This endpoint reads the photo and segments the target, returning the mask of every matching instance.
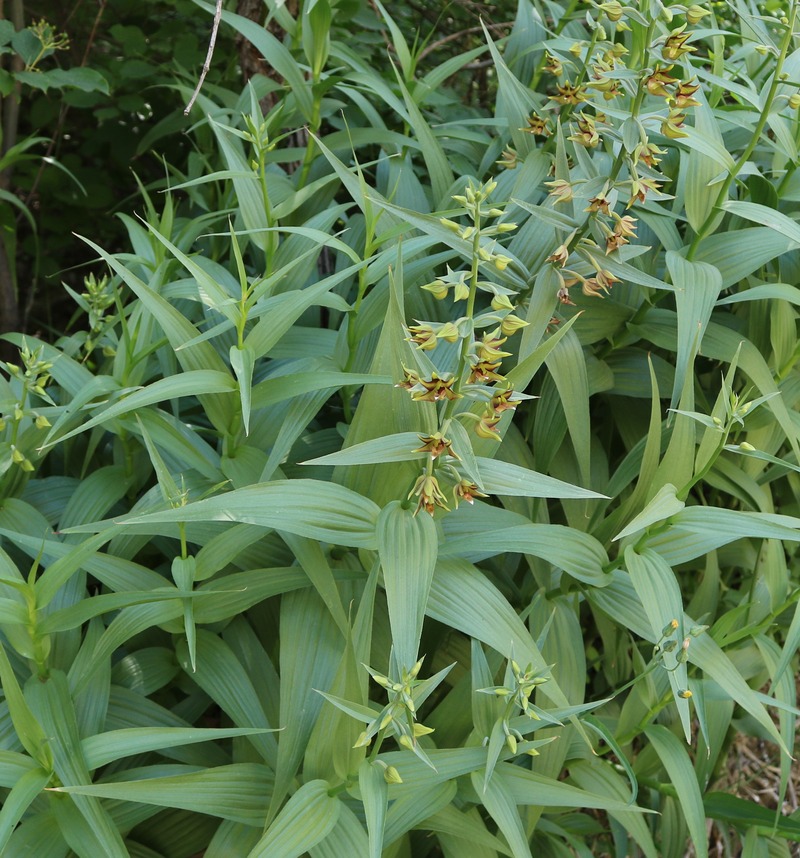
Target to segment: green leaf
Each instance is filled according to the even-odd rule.
[[[514,858],[531,858],[531,851],[514,797],[501,772],[485,783],[479,773],[472,773],[472,779],[473,787],[480,796],[483,804],[510,846]]]
[[[304,784],[293,795],[269,827],[264,835],[249,854],[247,858],[271,858],[278,855],[282,858],[298,858],[326,837],[336,825],[341,805],[338,798],[329,794],[330,786],[326,781],[315,780]]]
[[[359,788],[363,805],[369,839],[369,854],[366,858],[381,858],[388,803],[388,786],[384,776],[384,771],[381,766],[373,761],[364,759],[359,768]]]
[[[709,792],[704,798],[705,813],[710,818],[719,820],[735,827],[741,832],[752,826],[762,834],[768,836],[778,836],[793,842],[800,841],[800,820],[780,814],[771,809],[723,792]]]
[[[92,532],[124,527],[128,533],[161,533],[161,525],[192,522],[233,521],[273,528],[337,544],[369,548],[375,548],[375,526],[379,509],[372,501],[345,488],[331,483],[296,479],[257,484],[173,509],[72,527],[69,532]]]
[[[517,465],[483,457],[476,457],[479,471],[483,485],[487,492],[503,496],[541,497],[554,498],[584,498],[603,499],[605,496],[539,473]]]
[[[437,556],[438,542],[436,527],[432,517],[426,513],[415,514],[395,500],[381,511],[377,525],[378,551],[383,571],[395,658],[400,667],[410,669],[416,662],[422,627]]]
[[[300,463],[304,465],[349,465],[372,464],[396,461],[418,460],[426,458],[429,454],[425,452],[414,452],[420,445],[420,435],[413,432],[404,432],[389,435],[355,444],[342,450]]]
[[[686,820],[694,847],[699,858],[708,858],[708,840],[705,824],[705,815],[703,809],[703,799],[691,761],[687,752],[680,742],[667,728],[660,725],[652,724],[645,730],[645,734],[654,747],[674,787]]]
[[[678,624],[674,634],[678,647],[673,654],[664,654],[664,662],[668,670],[667,674],[687,741],[691,741],[691,730],[688,698],[681,696],[688,688],[687,662],[680,662],[675,658],[682,650],[681,644],[686,638],[683,622],[684,614],[680,587],[673,571],[659,554],[650,549],[637,552],[633,545],[629,545],[624,552],[624,559],[634,587],[642,602],[650,624],[652,639],[659,640],[667,627],[675,620]]]
[[[231,365],[237,380],[239,391],[245,435],[249,435],[253,372],[255,356],[251,348],[246,345],[244,347],[230,346],[230,357]]]
[[[793,219],[772,208],[752,202],[737,200],[729,200],[722,204],[723,209],[745,219],[759,224],[773,230],[792,242],[800,246],[800,225]]]
[[[0,816],[0,854],[4,854],[10,838],[16,826],[37,796],[41,794],[51,777],[49,772],[39,768],[35,768],[24,773],[13,786],[4,800]]]
[[[264,728],[171,728],[148,727],[114,730],[87,737],[81,744],[89,769],[96,769],[122,758],[182,745],[242,736],[249,736],[271,731]]]
[[[676,496],[677,488],[668,482],[656,494],[643,510],[621,531],[614,538],[614,542],[639,532],[674,515],[682,510],[685,506],[685,502],[678,500]]]
[[[667,266],[674,284],[677,310],[678,338],[674,385],[671,400],[671,407],[675,408],[680,398],[686,376],[692,369],[694,358],[700,349],[713,307],[723,286],[722,277],[718,269],[707,263],[689,262],[675,251],[668,251],[666,255]]]
[[[163,807],[179,808],[257,826],[263,825],[266,811],[266,798],[272,787],[272,774],[266,766],[253,763],[237,763],[196,771],[184,766],[187,772],[183,774],[133,780],[54,788],[54,792],[136,802]]]
[[[53,764],[52,756],[46,734],[34,715],[26,701],[4,648],[0,643],[0,681],[17,737],[27,752],[43,769],[50,770]]]

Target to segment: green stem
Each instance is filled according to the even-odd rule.
[[[723,181],[713,206],[698,230],[690,246],[686,257],[688,261],[693,260],[702,241],[712,229],[720,208],[726,200],[731,186],[758,144],[762,133],[766,125],[781,79],[782,69],[792,42],[797,14],[797,0],[793,0],[790,17],[781,46],[780,52],[766,99],[750,141],[730,172]]]

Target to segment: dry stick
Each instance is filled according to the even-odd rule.
[[[222,0],[216,0],[216,5],[212,29],[207,54],[198,82],[189,102],[184,110],[184,115],[187,117],[195,101],[199,94],[210,66],[213,55],[222,12]]]

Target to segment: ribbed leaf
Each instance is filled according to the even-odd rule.
[[[415,663],[438,550],[438,538],[433,518],[426,513],[414,514],[411,509],[406,509],[396,501],[386,506],[379,516],[377,527],[378,552],[383,570],[394,652],[399,666],[410,669]]]
[[[247,858],[271,858],[279,855],[283,858],[298,858],[326,837],[336,824],[341,806],[338,797],[329,795],[330,784],[321,780],[315,780],[305,784],[293,795],[267,830],[265,834],[249,854]]]
[[[73,527],[70,532],[94,532],[122,526],[130,533],[159,533],[161,524],[221,521],[255,524],[348,546],[374,548],[378,507],[368,499],[333,483],[304,480],[289,480],[258,484],[168,510]]]
[[[702,796],[689,755],[678,739],[665,727],[653,724],[646,729],[645,733],[657,752],[675,789],[688,826],[694,847],[699,858],[708,858],[708,839],[706,831]]]
[[[197,771],[188,770],[185,774],[126,781],[98,783],[91,785],[61,787],[54,790],[77,796],[89,796],[169,807],[180,808],[257,826],[262,825],[266,814],[266,801],[272,785],[272,777],[266,766],[253,763],[240,763]]]

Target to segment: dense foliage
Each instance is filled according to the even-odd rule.
[[[71,294],[82,320],[53,341],[12,334],[20,354],[1,381],[0,646],[0,852],[3,856],[339,858],[346,856],[672,856],[717,854],[787,856],[800,837],[800,813],[784,813],[796,741],[800,452],[798,332],[800,85],[797,0],[786,9],[738,0],[708,5],[520,2],[510,27],[483,28],[465,52],[449,53],[442,33],[411,35],[379,2],[311,0],[298,6],[268,1],[269,25],[225,10],[222,27],[241,35],[266,62],[242,87],[212,83],[196,100],[184,158],[175,147],[165,191],[143,190],[140,217],[122,212],[128,247],[113,253],[92,233],[82,239],[99,264]],[[775,808],[744,799],[722,776],[739,738],[766,741],[776,760]]]

